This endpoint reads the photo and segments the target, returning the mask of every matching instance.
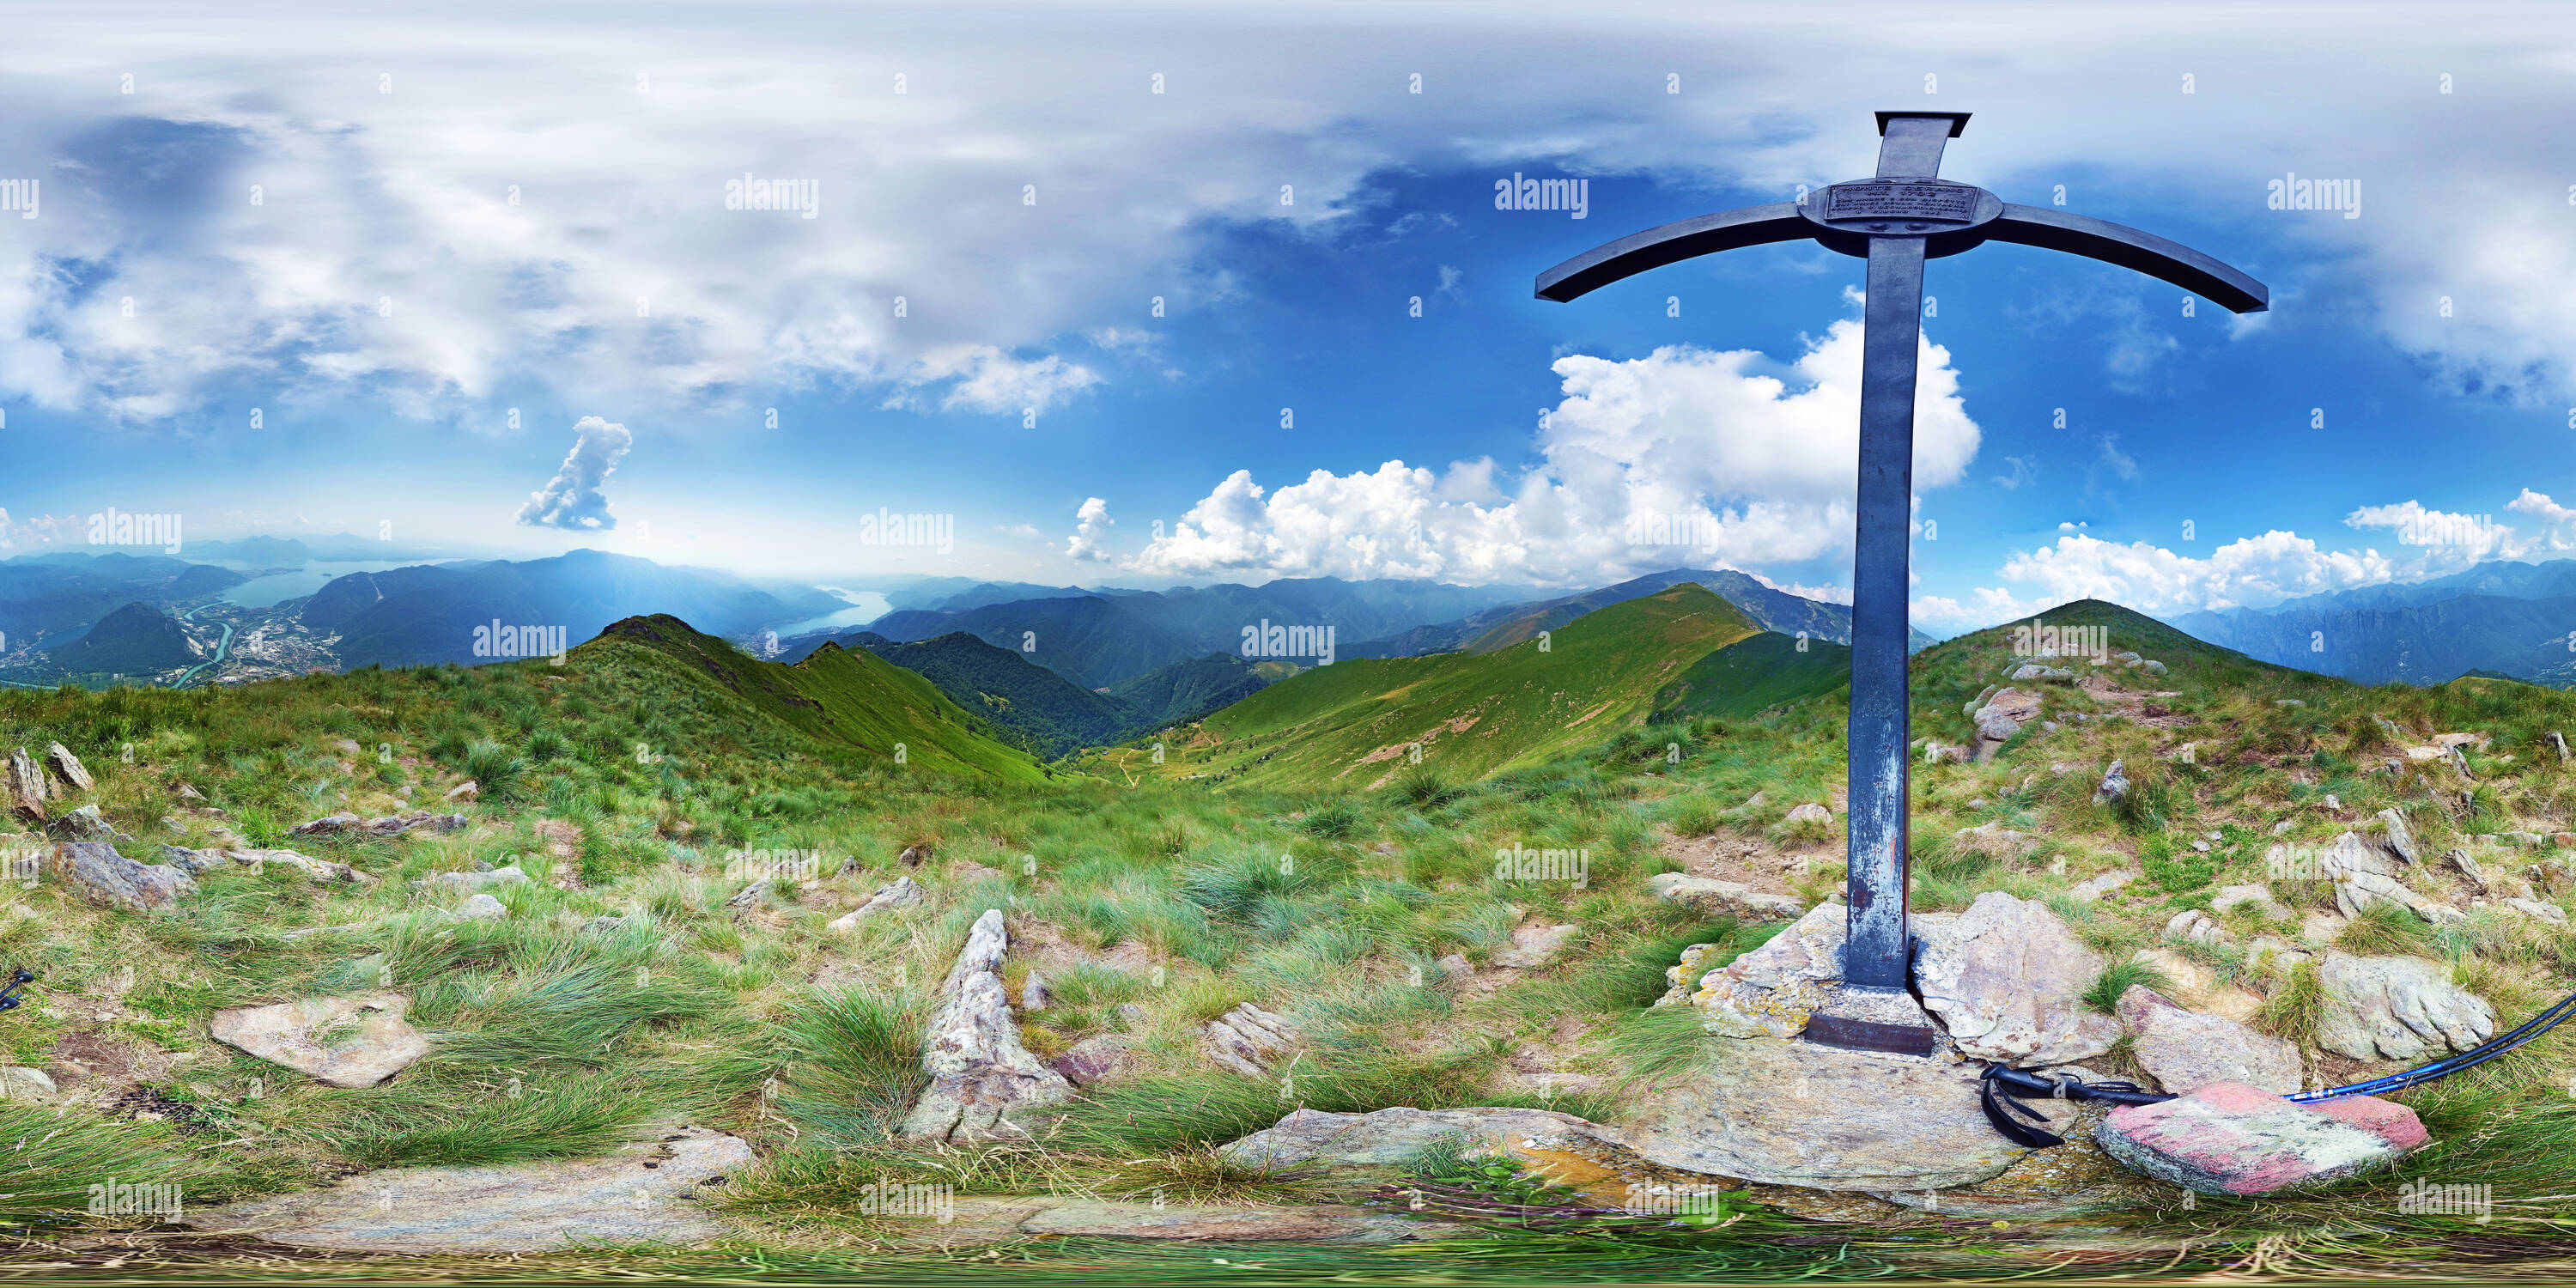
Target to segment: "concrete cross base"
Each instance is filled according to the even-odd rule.
[[[1926,1057],[1934,1051],[1935,1034],[1930,1017],[1918,1001],[1906,990],[1844,983],[1836,986],[1832,995],[1810,1014],[1802,1039],[1823,1046]]]

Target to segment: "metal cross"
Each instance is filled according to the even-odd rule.
[[[1751,207],[1679,221],[1614,241],[1552,268],[1537,278],[1537,298],[1562,302],[1646,270],[1694,257],[1747,246],[1803,239],[1867,260],[1863,381],[1861,394],[1848,751],[1848,930],[1841,990],[1809,1019],[1805,1037],[1829,1045],[1925,1055],[1933,1049],[1932,1029],[1910,987],[1912,948],[1907,926],[1908,711],[1907,700],[1908,579],[1914,415],[1924,260],[1960,253],[1992,240],[2060,250],[2135,269],[2241,314],[2269,307],[2264,285],[2208,256],[2132,228],[2048,208],[2008,204],[1983,189],[1936,178],[1946,141],[1962,133],[1968,113],[1879,112],[1881,147],[1876,177],[1833,185],[1798,201]]]

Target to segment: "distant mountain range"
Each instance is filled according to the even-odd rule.
[[[1420,656],[1448,651],[1489,652],[1556,628],[1599,608],[1691,581],[1706,586],[1764,629],[1836,642],[1849,639],[1849,608],[1780,591],[1743,572],[1674,569],[1590,591],[1539,598],[1526,586],[1463,587],[1431,582],[1280,579],[1256,588],[1229,584],[1161,592],[1030,587],[1023,583],[915,584],[903,593],[920,607],[901,608],[870,623],[868,630],[899,643],[960,631],[1024,656],[1086,688],[1101,689],[1180,661],[1220,652],[1241,654],[1244,629],[1264,624],[1332,627],[1336,658]],[[814,647],[830,633],[801,636],[782,655]],[[1916,650],[1933,642],[1918,630],[1911,635]],[[1028,588],[1043,592],[1028,598],[1007,597]]]
[[[2419,685],[2439,684],[2473,672],[2486,672],[2561,687],[2576,687],[2576,559],[2537,564],[2493,562],[2450,576],[2419,583],[2370,587],[2301,598],[2269,608],[2185,613],[2165,619],[2179,630],[2269,662],[2370,684],[2398,681]]]
[[[650,560],[581,549],[550,559],[416,566],[347,575],[327,583],[304,602],[298,617],[309,629],[339,637],[334,651],[344,668],[496,661],[477,651],[476,629],[494,623],[561,628],[572,642],[586,640],[622,618],[660,613],[700,624],[710,633],[737,637],[775,624],[822,615],[845,605],[819,588],[783,596],[722,572],[656,564]]]
[[[262,568],[298,567],[310,562],[369,562],[444,558],[446,554],[433,548],[407,545],[345,533],[322,536],[287,538],[261,535],[229,540],[189,541],[182,553],[204,560]]]
[[[129,604],[165,605],[218,592],[242,581],[241,573],[166,556],[121,553],[52,552],[0,561],[0,630],[16,648],[20,642],[44,644],[46,636],[66,638]]]
[[[1228,584],[1163,591],[1107,591],[985,602],[984,596],[1009,589],[968,588],[947,597],[961,607],[898,609],[869,624],[869,630],[899,643],[962,631],[1006,650],[1016,651],[1086,688],[1105,688],[1157,668],[1219,652],[1240,652],[1244,629],[1264,622],[1333,628],[1337,646],[1479,611],[1528,592],[1521,587],[1466,587],[1416,580],[1354,581],[1322,578],[1275,580],[1259,587]]]

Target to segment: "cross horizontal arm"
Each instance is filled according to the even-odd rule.
[[[1817,227],[1800,215],[1796,204],[1784,202],[1706,215],[1659,226],[1607,244],[1555,266],[1538,276],[1535,297],[1556,302],[1570,301],[1597,288],[1638,273],[1695,256],[1742,247],[1813,237]]]
[[[2067,252],[2130,268],[2198,294],[2238,314],[2268,310],[2268,290],[2262,283],[2207,255],[2136,229],[2098,219],[2042,207],[2005,204],[2001,215],[1982,229],[1988,240],[2028,245]]]

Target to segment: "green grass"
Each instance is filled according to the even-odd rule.
[[[1742,717],[1844,688],[1850,681],[1850,647],[1823,640],[1803,640],[1776,632],[1763,632],[1710,652],[1655,695],[1655,717],[1660,721],[1700,716]]]
[[[2166,973],[2150,962],[2127,960],[2109,963],[2082,994],[2081,1000],[2087,1008],[2103,1014],[2113,1014],[2120,998],[2132,987],[2142,986],[2170,996],[2174,985]]]

